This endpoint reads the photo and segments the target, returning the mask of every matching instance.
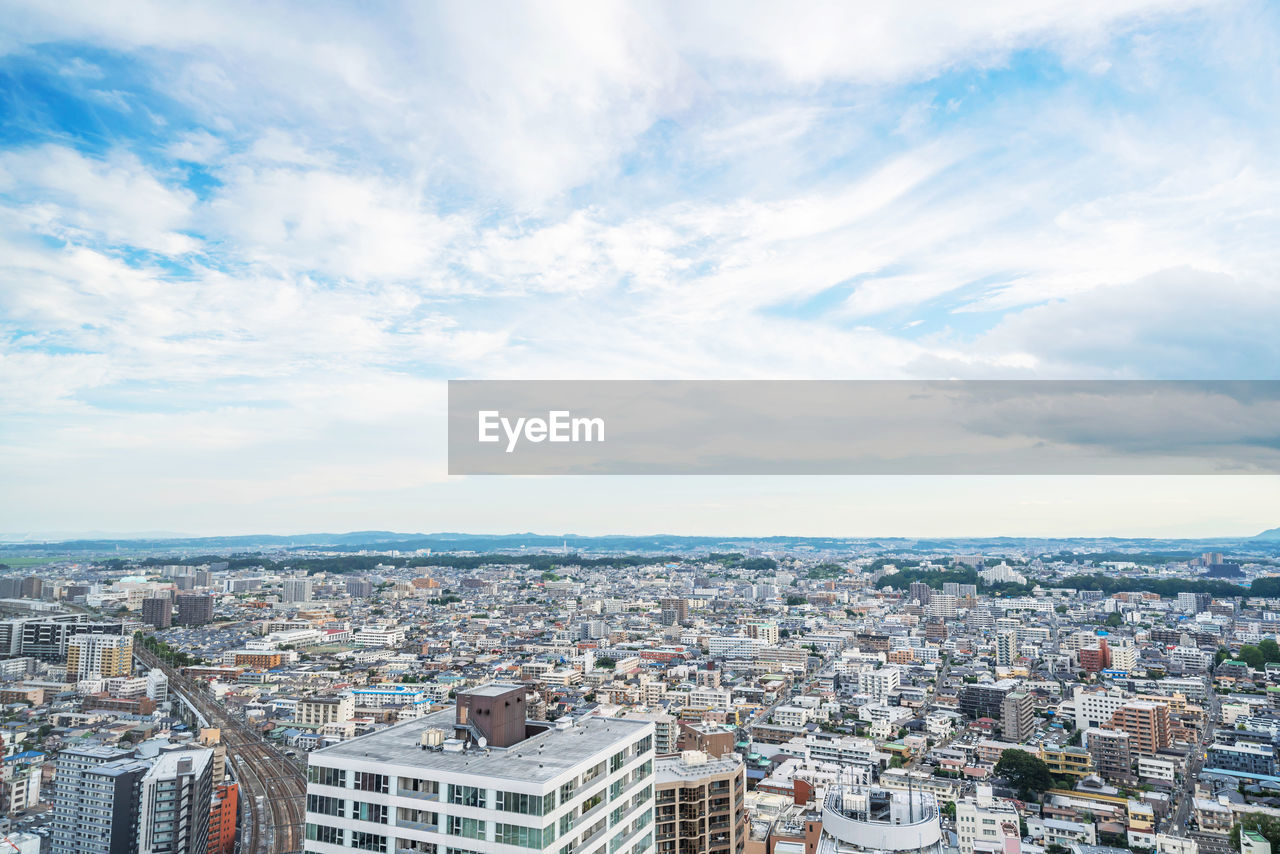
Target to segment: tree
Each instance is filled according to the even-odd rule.
[[[1272,638],[1266,638],[1259,642],[1258,647],[1267,663],[1280,662],[1280,645]]]
[[[1112,612],[1106,619],[1105,624],[1109,627],[1117,628],[1121,626],[1123,622],[1122,616],[1117,612]]]
[[[1246,813],[1233,827],[1230,834],[1230,842],[1232,850],[1236,851],[1240,850],[1240,837],[1242,829],[1254,830],[1262,835],[1271,843],[1273,850],[1280,845],[1280,819],[1263,813]]]
[[[1238,659],[1244,661],[1251,669],[1258,670],[1264,670],[1266,662],[1265,656],[1261,649],[1257,646],[1246,644],[1242,646],[1238,655]]]
[[[1017,749],[1004,750],[995,767],[996,774],[1004,779],[1018,792],[1021,800],[1030,800],[1032,795],[1041,793],[1053,785],[1052,775],[1046,763],[1038,757],[1026,751]]]
[[[613,669],[616,665],[616,661],[614,658],[607,656],[601,656],[595,659],[595,666],[600,669]]]

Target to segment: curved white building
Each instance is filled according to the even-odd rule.
[[[874,786],[861,786],[852,788],[836,787],[829,792],[824,800],[822,832],[816,854],[852,854],[857,851],[872,854],[893,854],[897,852],[921,852],[925,854],[942,854],[943,838],[938,807],[933,796],[925,793],[892,791]]]

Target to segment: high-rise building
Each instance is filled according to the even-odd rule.
[[[107,678],[129,676],[132,670],[133,637],[129,635],[81,634],[71,638],[68,643],[67,666],[68,679],[74,681],[100,677]]]
[[[663,842],[662,850],[708,854],[742,854],[746,840],[745,803],[745,769],[741,756],[731,753],[717,759],[699,751],[686,751],[680,755],[656,760],[655,823],[657,838]]]
[[[659,604],[661,612],[661,621],[663,625],[685,625],[688,620],[688,600],[682,597],[661,598]]]
[[[764,641],[771,644],[778,644],[780,637],[780,632],[776,622],[768,621],[748,622],[745,627],[745,633],[747,637]]]
[[[1135,700],[1124,703],[1115,712],[1110,723],[1111,727],[1122,730],[1129,735],[1129,741],[1132,752],[1137,755],[1154,756],[1161,750],[1170,746],[1170,729],[1168,711],[1168,706],[1162,703]]]
[[[286,578],[283,582],[283,593],[282,602],[287,603],[295,603],[310,602],[312,598],[312,579],[305,577],[298,578]]]
[[[1003,629],[997,632],[995,641],[996,649],[997,666],[1010,666],[1019,654],[1018,634],[1016,630]]]
[[[1028,691],[1016,690],[1007,694],[1002,701],[1001,730],[1004,740],[1020,743],[1031,737],[1035,730],[1034,699]]]
[[[21,621],[20,655],[44,661],[61,662],[66,660],[70,639],[80,634],[91,633],[114,635],[123,634],[124,627],[122,623],[99,622],[85,622],[82,615],[75,615],[76,619],[49,618]]]
[[[225,782],[214,787],[209,820],[208,854],[234,854],[236,842],[236,828],[238,809],[238,784],[234,782]]]
[[[516,846],[543,851],[571,850],[585,854],[654,854],[653,807],[654,724],[639,719],[590,717],[546,723],[526,719],[524,686],[492,684],[458,694],[458,705],[309,754],[305,852],[331,854],[349,849],[394,852],[445,852],[449,850],[499,854]]]
[[[148,769],[148,764],[133,757],[132,752],[104,746],[64,749],[57,757],[53,797],[52,854],[134,854],[137,845],[138,799],[142,779]]]
[[[1017,685],[1011,679],[989,684],[968,684],[962,687],[959,693],[959,709],[967,717],[974,720],[985,718],[999,720],[1002,714],[1004,697]]]
[[[933,594],[933,590],[927,583],[919,581],[909,583],[908,598],[926,606],[930,604]]]
[[[372,582],[366,579],[351,579],[346,581],[345,585],[346,595],[358,598],[366,598],[373,595],[374,586]]]
[[[213,750],[204,749],[182,749],[162,752],[152,761],[140,784],[137,854],[206,854],[208,846],[211,803],[213,794],[212,773]]]
[[[178,594],[177,599],[177,607],[176,624],[183,626],[196,626],[206,624],[212,620],[213,610],[213,597],[206,594]]]
[[[948,594],[933,593],[928,608],[929,616],[947,619],[954,619],[958,616],[957,605],[957,597]]]
[[[1086,672],[1093,673],[1110,668],[1111,660],[1109,647],[1105,638],[1099,639],[1096,646],[1085,647],[1079,648],[1078,655],[1081,668]]]
[[[168,676],[159,668],[153,668],[147,672],[146,681],[146,696],[157,704],[166,702],[168,698]]]
[[[1133,782],[1132,765],[1132,754],[1127,733],[1116,729],[1090,728],[1085,733],[1088,751],[1092,759],[1094,769],[1106,782],[1125,784]]]
[[[141,616],[143,622],[158,628],[168,628],[172,622],[172,602],[168,596],[159,596],[144,599],[142,603]]]
[[[20,594],[21,598],[30,599],[39,599],[43,597],[44,585],[42,579],[35,575],[24,578],[22,581]]]

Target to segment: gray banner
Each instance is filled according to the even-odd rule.
[[[1280,474],[1280,381],[449,381],[449,474],[1256,474]]]

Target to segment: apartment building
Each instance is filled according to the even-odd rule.
[[[60,752],[56,761],[53,793],[52,854],[135,854],[136,842],[138,793],[149,764],[133,757],[132,752],[104,746],[67,749]]]
[[[300,699],[295,708],[295,722],[299,725],[318,728],[333,723],[337,723],[349,720],[355,715],[355,699],[351,694],[337,696],[322,696]]]
[[[141,609],[141,618],[143,622],[158,628],[169,628],[172,623],[172,612],[173,604],[168,595],[143,599]]]
[[[956,805],[956,830],[960,851],[964,854],[1003,854],[1009,841],[1019,839],[1019,814],[1011,802],[994,798],[990,786],[978,786],[976,797],[959,801]]]
[[[1031,694],[1023,689],[1007,693],[1001,703],[1001,731],[1004,739],[1019,744],[1031,737],[1036,728],[1034,700]]]
[[[527,720],[524,686],[492,684],[459,693],[457,705],[309,754],[305,852],[309,854],[347,854],[349,848],[378,852],[500,854],[514,846],[579,854],[655,854],[653,822],[654,762],[654,725],[639,719],[589,717],[552,723]]]
[[[182,749],[161,752],[151,763],[140,784],[138,804],[138,842],[135,854],[207,854],[213,790],[212,776],[214,751],[207,749]]]
[[[1130,738],[1129,742],[1132,752],[1137,755],[1154,756],[1161,750],[1168,747],[1171,741],[1168,707],[1164,704],[1146,701],[1130,701],[1119,707],[1113,715],[1110,723],[1111,727],[1126,732]]]
[[[111,635],[94,633],[77,635],[69,639],[67,651],[67,675],[69,680],[77,681],[93,678],[108,678],[129,676],[132,668],[133,638],[129,635]]]
[[[176,596],[176,617],[174,621],[178,626],[195,626],[204,625],[212,621],[213,613],[213,599],[212,595],[187,593]]]
[[[656,760],[655,817],[657,854],[741,854],[746,844],[746,826],[744,805],[745,787],[745,765],[736,753],[714,758],[700,751],[685,751],[682,755]]]

